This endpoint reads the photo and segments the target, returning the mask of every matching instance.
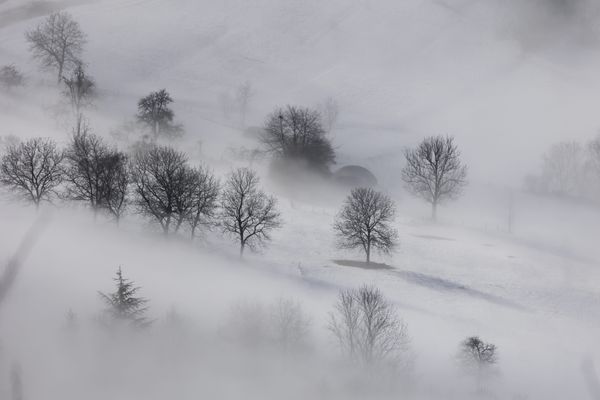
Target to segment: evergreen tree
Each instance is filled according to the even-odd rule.
[[[123,321],[131,323],[134,327],[146,327],[152,323],[145,316],[147,309],[146,304],[148,300],[144,298],[135,296],[141,287],[134,286],[133,282],[124,278],[122,272],[120,266],[114,279],[116,286],[116,292],[108,294],[98,292],[108,306],[106,312],[115,321]]]

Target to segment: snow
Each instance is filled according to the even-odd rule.
[[[8,338],[10,357],[32,366],[46,343],[36,332],[27,332],[25,340],[16,340],[28,326],[55,326],[70,307],[81,313],[99,309],[97,290],[108,290],[113,272],[119,265],[142,286],[157,319],[173,307],[211,327],[236,299],[290,296],[300,299],[316,317],[315,330],[326,336],[325,320],[338,289],[373,283],[397,304],[411,334],[418,378],[433,398],[453,398],[452,383],[436,385],[451,370],[459,341],[474,334],[499,345],[501,382],[508,397],[524,393],[535,399],[586,398],[586,391],[579,367],[586,357],[598,360],[597,338],[600,333],[600,252],[597,245],[599,209],[518,193],[514,235],[506,233],[506,189],[528,172],[535,172],[541,154],[555,139],[587,139],[596,133],[600,78],[595,74],[600,61],[597,47],[575,39],[567,30],[562,41],[525,41],[520,30],[528,14],[511,13],[501,1],[457,2],[410,0],[401,2],[234,0],[99,0],[68,7],[88,35],[85,58],[102,94],[91,117],[94,131],[103,135],[134,115],[138,97],[165,86],[175,99],[176,118],[186,126],[187,138],[180,146],[189,150],[200,141],[203,149],[191,159],[209,165],[220,176],[243,161],[230,156],[232,149],[256,145],[222,114],[221,98],[249,80],[257,92],[248,117],[257,126],[275,106],[289,103],[313,105],[331,96],[341,104],[341,118],[334,134],[341,160],[368,167],[397,202],[400,246],[393,254],[376,258],[392,268],[373,270],[337,265],[335,259],[360,260],[362,254],[336,250],[331,226],[344,194],[334,193],[325,201],[294,199],[264,177],[264,185],[278,196],[284,224],[268,247],[240,262],[234,243],[215,234],[196,244],[180,239],[165,242],[134,216],[119,229],[106,220],[95,222],[85,212],[56,209],[28,259],[8,302],[3,305],[2,337]],[[453,133],[470,167],[471,186],[462,201],[441,207],[439,224],[428,222],[428,208],[401,191],[399,180],[402,149],[428,134]],[[29,57],[23,33],[40,19],[25,18],[0,24],[0,64],[15,63],[25,71],[30,86],[17,96],[0,96],[1,136],[52,136],[62,143],[67,140],[66,122],[52,116],[56,98],[52,75],[38,71]],[[36,216],[35,211],[7,202],[0,205],[0,260],[7,260]],[[20,1],[0,0],[0,15],[21,5]],[[539,33],[547,28],[536,20]],[[30,390],[40,396],[44,387]],[[264,163],[253,165],[264,173]]]

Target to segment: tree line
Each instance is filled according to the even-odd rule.
[[[193,238],[205,227],[218,227],[238,241],[242,253],[246,247],[254,248],[263,244],[270,238],[271,231],[281,225],[280,214],[277,210],[275,198],[266,194],[260,187],[260,180],[256,172],[247,168],[238,168],[230,173],[222,185],[218,179],[206,166],[191,167],[186,154],[168,146],[151,145],[128,154],[106,143],[101,137],[89,132],[89,128],[83,128],[74,134],[65,149],[60,149],[52,139],[36,138],[8,146],[0,162],[0,184],[9,189],[10,193],[38,207],[44,202],[63,200],[77,201],[88,206],[95,214],[102,213],[110,215],[118,222],[127,211],[138,213],[159,227],[165,235],[180,232],[185,228]]]

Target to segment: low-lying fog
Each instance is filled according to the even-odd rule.
[[[155,216],[141,213],[143,200],[129,180],[126,207],[120,221],[100,206],[97,212],[71,193],[67,179],[37,208],[4,183],[0,191],[0,399],[323,399],[599,399],[600,275],[600,144],[597,106],[600,102],[600,7],[592,0],[409,0],[405,1],[317,0],[180,0],[0,1],[0,68],[13,65],[24,81],[11,87],[0,72],[0,162],[18,145],[38,136],[52,140],[59,151],[71,149],[76,121],[64,81],[57,83],[56,68],[41,68],[25,36],[55,11],[65,10],[87,36],[80,57],[95,86],[93,99],[78,110],[91,132],[126,158],[129,172],[139,156],[157,143],[185,153],[189,167],[204,166],[221,184],[215,213],[193,239],[186,226],[167,236]],[[341,249],[334,225],[353,186],[340,184],[338,169],[349,164],[367,168],[377,178],[372,187],[392,201],[396,212],[389,226],[397,232],[396,245],[390,253],[374,251],[368,264],[361,248]],[[362,357],[345,350],[332,328],[342,292],[364,287],[379,289],[402,335],[393,357]],[[432,206],[406,188],[405,151],[438,134],[453,138],[466,169],[466,187],[455,199],[441,202],[432,221]],[[316,172],[274,161],[264,150],[264,126],[285,120],[278,109],[290,105],[317,111],[337,161]],[[239,238],[224,233],[223,193],[232,172],[241,167],[255,170],[259,188],[275,198],[280,226],[268,231],[270,238],[240,255]],[[139,99],[164,87],[172,97],[173,127],[183,126],[181,138],[153,137],[137,120]],[[115,293],[118,268],[146,302],[140,305],[147,326],[114,323],[106,296]],[[494,346],[494,359],[465,362],[465,340],[474,336]]]

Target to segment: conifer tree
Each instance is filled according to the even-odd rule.
[[[116,292],[108,294],[100,292],[98,293],[108,306],[106,310],[107,314],[115,321],[123,321],[131,323],[134,327],[148,327],[151,323],[145,315],[147,310],[146,304],[148,300],[144,298],[136,296],[140,287],[134,286],[133,282],[123,277],[121,266],[119,268],[114,279],[116,286]]]

